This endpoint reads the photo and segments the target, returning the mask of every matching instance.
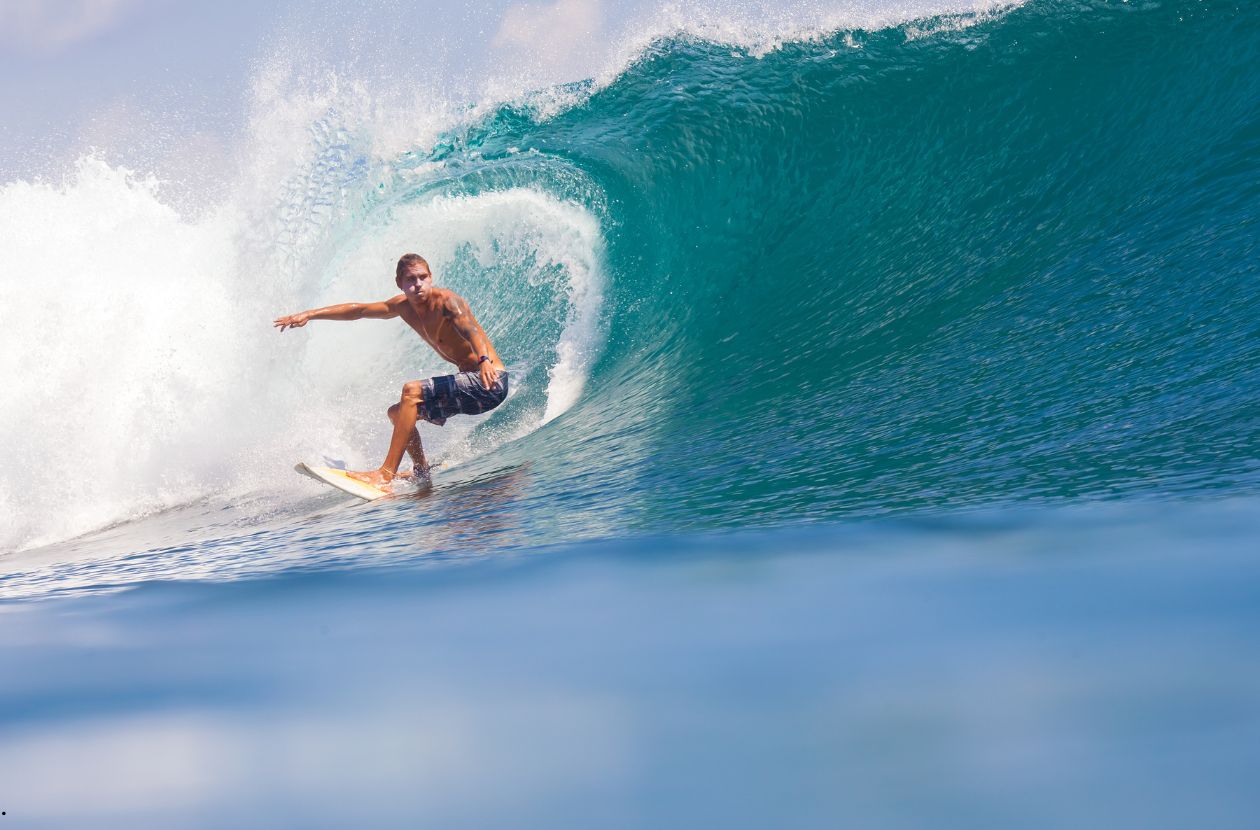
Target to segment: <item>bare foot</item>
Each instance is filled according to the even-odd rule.
[[[407,471],[397,473],[395,477],[409,481],[415,481],[421,479],[427,480],[429,477],[428,469],[418,470],[414,468]]]
[[[347,471],[346,475],[352,478],[377,487],[382,488],[388,485],[393,476],[391,476],[384,471],[379,469],[367,472],[359,472]]]

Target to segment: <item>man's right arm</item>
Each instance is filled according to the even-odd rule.
[[[389,300],[371,303],[345,303],[302,312],[276,319],[272,324],[282,331],[288,328],[303,327],[309,320],[320,319],[348,321],[366,318],[373,319],[388,319],[400,316],[400,301],[405,301],[405,295],[399,295]]]

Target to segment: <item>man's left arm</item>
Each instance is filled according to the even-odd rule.
[[[497,379],[498,373],[490,358],[491,348],[489,341],[465,300],[457,295],[451,295],[444,306],[444,314],[451,322],[457,333],[469,343],[480,360],[478,371],[484,388],[489,389]]]

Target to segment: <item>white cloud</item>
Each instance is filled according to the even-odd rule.
[[[604,18],[599,0],[557,0],[550,4],[518,3],[508,8],[492,42],[493,47],[519,54],[538,64],[562,70],[571,66],[596,44]]]
[[[35,51],[54,52],[88,39],[109,30],[146,0],[0,0],[0,42]]]

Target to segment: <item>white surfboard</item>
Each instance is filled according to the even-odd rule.
[[[350,494],[365,500],[369,501],[392,495],[388,489],[375,486],[350,477],[345,471],[335,468],[309,465],[303,462],[299,462],[294,469],[298,472]]]

